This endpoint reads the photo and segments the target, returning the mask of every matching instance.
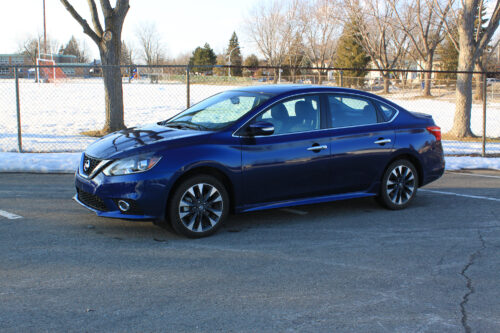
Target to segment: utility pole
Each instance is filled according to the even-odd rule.
[[[44,53],[47,54],[46,36],[46,15],[45,4],[45,0],[43,0],[43,20],[44,38]]]

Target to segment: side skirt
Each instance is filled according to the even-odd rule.
[[[339,194],[322,196],[310,198],[291,200],[276,202],[252,205],[240,207],[239,206],[236,210],[237,213],[249,212],[261,210],[280,208],[293,206],[304,205],[319,203],[342,200],[367,197],[372,197],[377,195],[376,193],[362,192],[352,192],[354,193]]]

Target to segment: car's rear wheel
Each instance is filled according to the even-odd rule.
[[[404,209],[413,201],[416,195],[418,186],[418,174],[414,165],[407,160],[397,160],[389,165],[384,174],[381,185],[379,196],[379,201],[386,207],[393,210]]]
[[[171,224],[175,231],[188,237],[195,238],[208,236],[214,233],[222,226],[226,219],[229,211],[229,195],[224,185],[216,178],[209,175],[199,175],[188,179],[183,182],[176,188],[174,192],[168,208],[168,213]]]

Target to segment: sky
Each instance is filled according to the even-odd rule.
[[[233,31],[237,33],[242,47],[241,51],[243,55],[258,53],[251,42],[244,35],[243,21],[246,13],[254,5],[261,0],[159,0],[130,0],[130,8],[123,27],[122,38],[129,44],[137,43],[136,32],[139,26],[144,23],[154,22],[165,44],[168,57],[172,58],[184,53],[191,52],[198,46],[203,46],[207,41],[217,54],[222,52],[227,46]],[[17,0],[13,1],[2,1],[2,18],[0,22],[0,54],[9,53],[14,53],[18,50],[20,42],[30,36],[43,35],[43,0]],[[84,34],[81,27],[66,10],[59,0],[46,0],[47,34],[61,43],[66,43],[73,34],[77,39],[85,42],[93,58],[98,58],[97,48],[92,40]],[[70,0],[70,2],[92,27],[87,1],[83,0]],[[98,7],[100,0],[96,0]],[[115,1],[111,0],[113,7]]]

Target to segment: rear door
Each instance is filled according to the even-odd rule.
[[[331,129],[330,133],[331,139],[331,176],[333,193],[344,193],[371,190],[377,190],[375,186],[380,179],[393,150],[395,138],[395,132],[389,120],[379,109],[376,103],[367,98],[355,95],[345,94],[329,94],[327,98],[329,114],[328,119],[328,125]]]

